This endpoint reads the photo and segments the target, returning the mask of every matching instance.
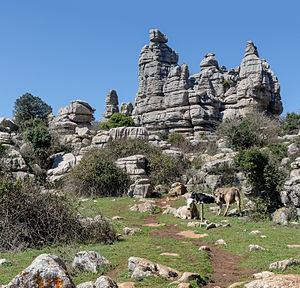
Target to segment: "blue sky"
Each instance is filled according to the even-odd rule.
[[[107,92],[112,89],[118,90],[119,102],[133,102],[138,88],[138,59],[141,48],[149,42],[148,31],[152,28],[157,28],[164,32],[169,39],[168,45],[179,54],[179,65],[183,62],[187,63],[192,74],[200,71],[199,63],[207,52],[214,52],[219,64],[231,68],[238,66],[243,58],[246,42],[252,40],[258,48],[260,57],[267,60],[281,84],[281,94],[285,113],[294,111],[300,113],[299,89],[300,77],[300,0],[273,1],[237,1],[233,0],[221,1],[210,1],[192,0],[188,1],[166,0],[139,1],[63,0],[0,0],[0,108],[0,116],[11,117],[14,103],[17,98],[27,92],[40,97],[48,104],[52,106],[55,115],[59,107],[68,106],[71,100],[81,99],[86,101],[97,109],[94,115],[98,120],[105,109],[104,103]]]

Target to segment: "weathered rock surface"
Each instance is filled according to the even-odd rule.
[[[272,263],[269,265],[269,269],[282,269],[283,271],[286,270],[287,267],[293,265],[300,265],[300,260],[294,259],[295,258],[292,258],[288,259],[284,259],[286,260],[279,261]]]
[[[299,274],[293,275],[295,274],[282,275],[278,275],[270,276],[270,277],[258,280],[255,280],[245,285],[246,288],[295,288],[300,287],[300,276]]]
[[[142,277],[146,277],[151,276],[155,273],[156,269],[156,267],[154,263],[147,259],[136,257],[130,257],[128,260],[128,270],[133,272],[131,277],[133,278]]]
[[[6,129],[7,129],[8,132],[15,131],[18,129],[18,125],[16,124],[15,123],[12,119],[1,117],[0,118],[0,127],[2,127]]]
[[[148,212],[154,212],[157,207],[152,201],[148,200],[146,200],[146,201],[140,204],[136,204],[131,207],[130,210],[131,211],[135,211],[143,213]]]
[[[266,61],[259,58],[257,50],[252,42],[247,42],[245,55],[240,67],[228,71],[224,66],[220,67],[213,52],[206,54],[200,65],[201,69],[200,73],[190,76],[187,64],[178,65],[178,56],[175,51],[166,45],[167,37],[157,29],[151,29],[149,33],[150,43],[142,48],[139,60],[139,88],[135,100],[133,118],[137,126],[142,126],[154,132],[162,131],[183,133],[192,138],[197,138],[200,132],[213,131],[216,124],[224,119],[242,116],[253,111],[263,111],[273,115],[279,115],[282,111],[282,106],[280,95],[280,87],[277,79]]]
[[[94,251],[81,251],[77,253],[76,254],[72,263],[72,268],[77,269],[81,271],[90,271],[96,273],[98,270],[100,268],[110,264],[110,262],[104,257],[98,253]]]
[[[95,282],[95,288],[118,288],[118,286],[116,282],[111,278],[107,276],[102,276],[98,278]]]
[[[28,287],[32,288],[49,287],[75,288],[75,285],[70,277],[68,273],[65,265],[62,259],[54,255],[45,254],[41,254],[33,261],[31,265],[17,275],[9,284],[4,287],[9,288],[13,288]]]
[[[291,208],[296,210],[296,214],[299,220],[300,218],[300,157],[298,157],[291,165],[292,170],[291,170],[289,179],[284,183],[284,188],[282,192],[281,193],[281,200],[284,205]],[[287,221],[289,220],[288,218]]]
[[[119,112],[119,105],[117,92],[114,90],[112,90],[108,92],[105,103],[106,105],[105,110],[106,108],[106,112],[102,115],[107,119],[108,119],[115,113]]]

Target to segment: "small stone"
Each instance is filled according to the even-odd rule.
[[[263,239],[267,237],[268,236],[262,235],[261,234],[260,238],[264,238]]]
[[[263,250],[267,250],[266,249],[258,245],[250,244],[248,247],[248,251],[251,252]]]
[[[229,223],[222,225],[222,227],[226,228],[231,226],[230,223]]]
[[[198,250],[201,251],[209,251],[207,252],[211,251],[210,247],[206,246],[200,246]]]
[[[187,227],[195,227],[193,228],[200,227],[205,227],[208,225],[206,223],[200,222],[188,222],[187,225]]]
[[[227,243],[222,239],[218,239],[217,241],[216,239],[215,245],[222,245],[227,246]]]
[[[0,266],[11,265],[12,265],[12,262],[10,260],[4,259],[0,259]]]
[[[171,253],[166,252],[159,254],[162,256],[168,256],[179,257],[180,255],[176,253]]]
[[[274,262],[269,265],[269,269],[271,270],[272,269],[282,269],[283,271],[286,270],[287,267],[293,265],[300,265],[300,260],[295,259],[293,258],[289,258],[291,259],[287,259],[280,261]]]
[[[95,282],[95,287],[98,288],[118,288],[118,286],[116,282],[111,278],[107,276],[102,276],[98,278]]]
[[[135,233],[140,233],[143,231],[139,228],[133,228],[125,227],[123,230],[126,236],[127,235],[133,235]]]
[[[300,245],[296,244],[287,244],[287,247],[290,248],[300,248]],[[0,261],[1,263],[1,259]]]
[[[164,265],[158,264],[156,264],[156,266],[158,273],[161,277],[167,278],[174,279],[181,275],[182,273],[172,268],[168,267]]]
[[[126,218],[119,216],[118,216],[114,216],[113,215],[112,220],[122,220]]]
[[[249,235],[255,235],[263,233],[262,232],[258,230],[254,230],[250,232]]]
[[[133,282],[126,282],[122,283],[118,283],[118,287],[121,288],[134,288],[135,287],[135,283]]]

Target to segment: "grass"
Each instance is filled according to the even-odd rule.
[[[113,221],[117,233],[123,233],[123,227],[138,227],[142,229],[142,233],[137,233],[128,237],[124,237],[112,245],[90,244],[76,244],[65,246],[57,246],[45,247],[41,250],[31,249],[16,253],[0,253],[0,258],[5,258],[11,260],[13,264],[9,266],[0,267],[0,284],[6,284],[17,274],[31,264],[32,260],[42,253],[51,253],[63,258],[71,273],[73,280],[76,284],[97,279],[102,273],[110,275],[118,282],[132,281],[127,268],[128,258],[132,256],[147,258],[153,262],[162,264],[178,270],[182,272],[186,271],[200,273],[202,277],[206,276],[210,277],[212,272],[209,253],[199,252],[197,246],[185,241],[190,239],[177,240],[165,237],[155,237],[155,231],[166,229],[166,226],[156,227],[144,227],[145,219],[151,214],[147,213],[132,212],[128,209],[134,204],[139,202],[135,199],[125,198],[101,198],[81,203],[81,213],[92,218],[100,213],[109,218],[117,215],[125,218]],[[251,222],[245,217],[216,217],[209,209],[209,205],[205,205],[205,216],[209,221],[218,223],[225,219],[229,220],[231,226],[227,228],[217,228],[207,231],[203,228],[194,228],[186,227],[187,222],[198,220],[181,220],[169,215],[157,214],[156,221],[176,225],[179,230],[193,230],[197,233],[208,233],[210,236],[200,239],[191,239],[195,242],[204,242],[213,243],[218,239],[224,239],[227,243],[227,247],[219,247],[240,256],[242,260],[239,264],[239,268],[247,267],[255,272],[267,270],[270,263],[292,257],[299,259],[299,248],[287,248],[286,244],[300,244],[300,225],[280,226],[274,225],[270,222]],[[109,268],[96,274],[72,271],[71,263],[76,253],[83,250],[92,250],[98,252],[109,260],[113,264]],[[136,282],[136,287],[167,287],[170,281],[159,277],[150,277],[140,282]],[[248,252],[248,244],[257,244],[269,250],[266,251]],[[287,269],[284,273],[300,273],[300,266],[295,266]],[[166,256],[160,256],[162,252],[178,253],[180,257]],[[172,206],[184,205],[184,199],[172,202]],[[263,234],[255,235],[248,235],[251,230],[260,230]],[[266,235],[264,239],[259,235]],[[282,273],[282,271],[273,271],[277,273]]]

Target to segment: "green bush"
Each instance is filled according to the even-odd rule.
[[[288,150],[287,146],[281,143],[271,143],[267,145],[267,147],[271,153],[271,154],[275,159],[275,161],[279,162],[284,158],[288,156]]]
[[[26,140],[30,142],[32,145],[34,150],[36,151],[40,149],[50,148],[51,144],[51,136],[45,124],[39,119],[31,119],[26,121],[25,121],[24,125],[25,131],[25,136]]]
[[[169,134],[168,139],[167,141],[171,144],[175,146],[181,145],[182,143],[186,142],[186,140],[185,138],[182,134],[178,133],[174,133],[174,132]]]
[[[294,112],[290,113],[287,113],[286,117],[282,119],[282,127],[284,132],[287,133],[291,133],[296,134],[300,128],[300,114],[297,114]]]
[[[253,187],[254,191],[254,197],[259,205],[263,205],[263,208],[261,207],[258,209],[263,210],[267,213],[270,213],[280,206],[280,189],[285,179],[285,175],[282,171],[278,169],[277,163],[272,161],[269,156],[267,152],[261,150],[257,147],[253,147],[246,150],[240,150],[235,159],[235,164],[237,168],[244,172],[247,178],[249,184]]]
[[[150,145],[147,140],[138,139],[126,140],[118,140],[120,141],[109,142],[107,146],[103,149],[97,150],[97,154],[107,161],[114,163],[117,159],[131,156],[140,154],[145,156],[147,160],[147,173],[149,176],[150,180],[153,185],[160,184],[169,185],[173,183],[182,173],[186,164],[180,159],[170,156],[163,153],[161,148]]]
[[[229,142],[230,146],[235,149],[247,149],[254,146],[262,147],[263,146],[273,142],[277,137],[280,131],[279,122],[270,118],[260,113],[253,113],[248,115],[247,115],[242,119],[233,119],[227,120],[220,124],[217,130],[217,134],[219,138],[225,137]]]
[[[107,122],[104,122],[100,123],[100,130],[109,130],[113,128],[122,127],[134,127],[135,125],[133,120],[130,116],[126,116],[121,113],[114,113]]]
[[[128,175],[119,168],[115,166],[112,162],[102,157],[101,153],[95,151],[82,159],[82,161],[75,167],[72,170],[68,177],[68,182],[74,192],[81,195],[85,195],[94,197],[115,196],[121,196],[127,192],[130,183],[130,179]]]
[[[51,106],[47,105],[41,98],[34,96],[29,93],[26,93],[15,101],[14,108],[14,112],[13,110],[15,120],[18,125],[22,125],[26,120],[29,120],[34,118],[38,118],[44,120],[46,119],[47,115],[51,113],[53,111],[52,110]]]
[[[2,143],[1,141],[0,143],[0,159],[4,156],[7,149]]]
[[[32,181],[28,179],[21,181],[13,182],[6,177],[0,178],[0,251],[11,250],[16,248],[21,249],[32,247],[40,247],[47,244],[56,243],[69,243],[75,241],[83,242],[91,240],[109,243],[115,239],[115,233],[110,225],[104,220],[100,223],[89,226],[85,225],[79,220],[78,213],[78,206],[72,201],[61,195],[50,193],[42,193],[39,187]]]

